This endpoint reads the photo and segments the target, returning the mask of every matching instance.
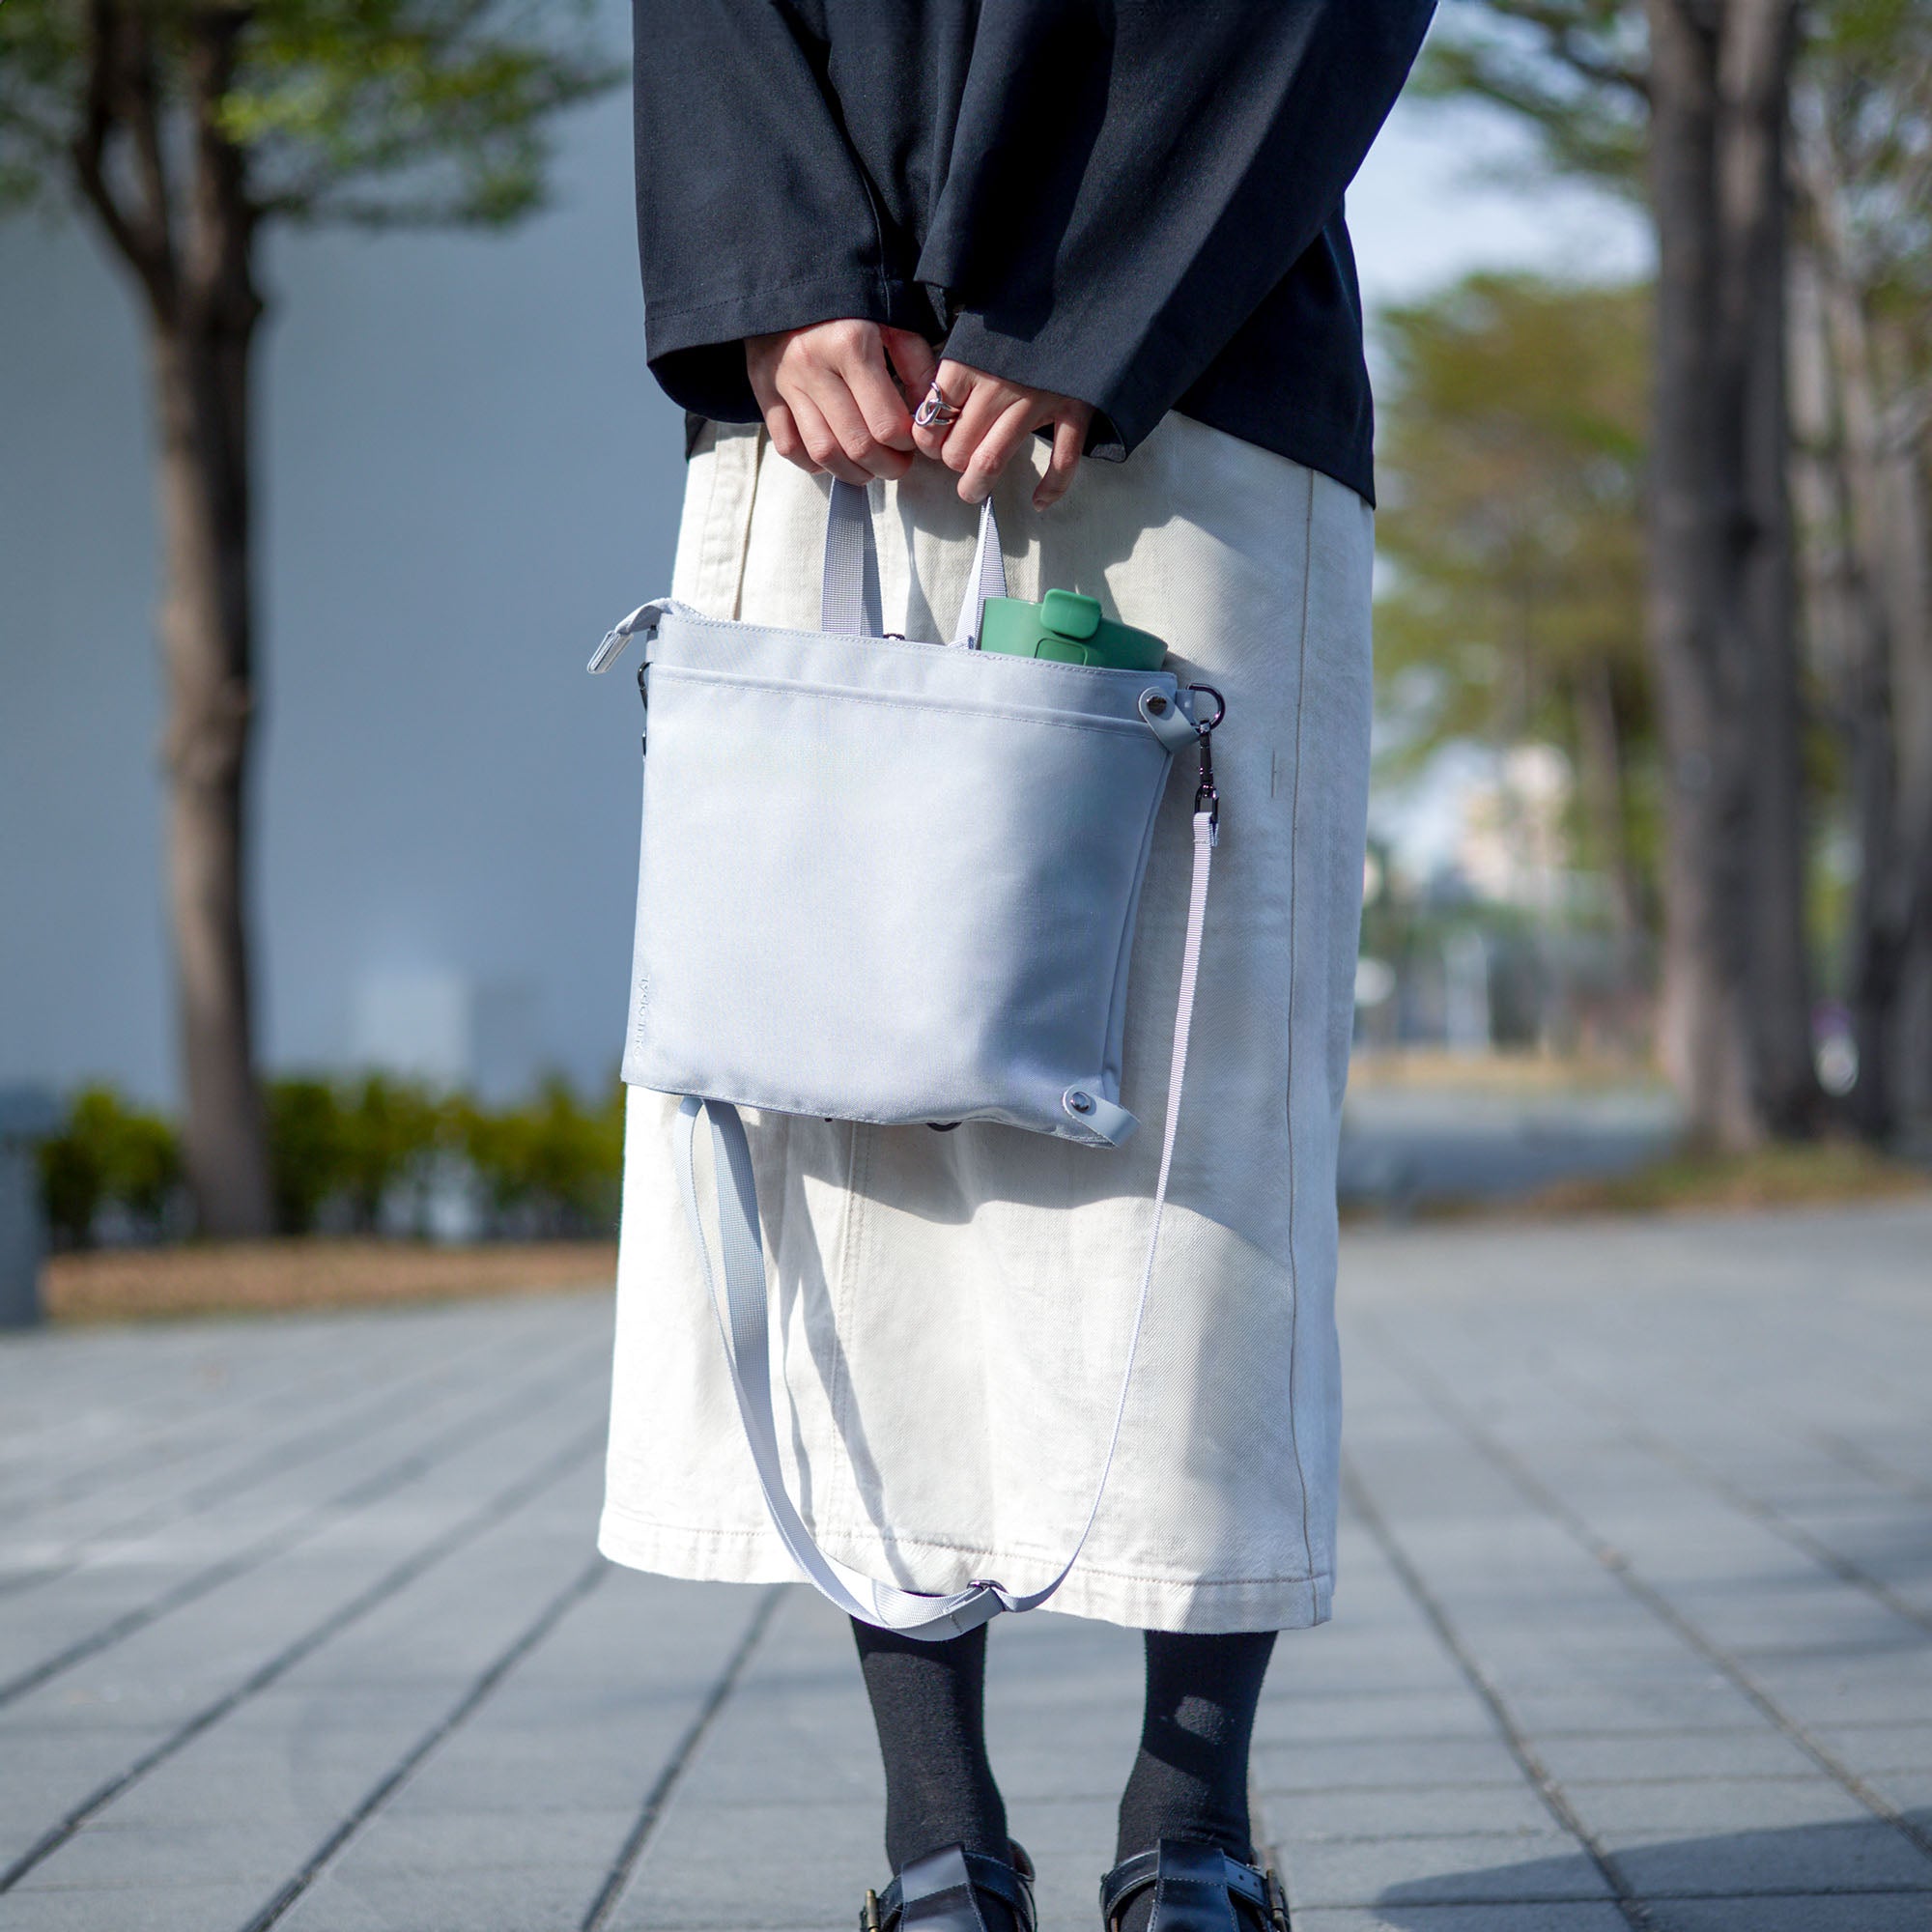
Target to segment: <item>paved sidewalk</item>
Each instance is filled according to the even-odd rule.
[[[862,1887],[881,1877],[878,1774],[845,1628],[804,1589],[681,1585],[609,1569],[593,1556],[609,1305],[591,1295],[398,1313],[51,1334],[0,1345],[0,1927],[6,1932],[848,1932]],[[1257,1808],[1293,1899],[1296,1932],[1923,1932],[1932,1927],[1932,1208],[1557,1229],[1430,1227],[1351,1235],[1346,1248],[1349,1481],[1337,1622],[1282,1642],[1259,1730]],[[1045,1932],[1086,1929],[1137,1723],[1134,1635],[1046,1614],[995,1627],[991,1726],[1016,1830],[1040,1861]]]

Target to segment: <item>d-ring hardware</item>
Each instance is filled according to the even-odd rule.
[[[1213,697],[1216,703],[1215,714],[1204,724],[1197,722],[1197,729],[1205,732],[1213,730],[1222,723],[1226,713],[1226,700],[1217,688],[1194,682],[1186,688],[1193,692],[1203,692]]]

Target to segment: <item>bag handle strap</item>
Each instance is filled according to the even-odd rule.
[[[722,1334],[737,1406],[772,1522],[806,1576],[838,1608],[868,1623],[932,1641],[963,1634],[1004,1611],[1027,1611],[1048,1601],[1071,1572],[1097,1518],[1119,1443],[1145,1316],[1170,1179],[1193,1013],[1216,815],[1201,808],[1193,815],[1193,866],[1160,1158],[1150,1238],[1107,1446],[1089,1513],[1066,1560],[1048,1583],[1029,1593],[1015,1593],[994,1580],[977,1580],[953,1594],[917,1592],[872,1578],[826,1555],[802,1520],[784,1484],[771,1389],[768,1294],[753,1167],[742,1119],[731,1102],[684,1096],[677,1121],[679,1174],[686,1208]],[[713,1265],[698,1202],[694,1138],[700,1109],[710,1118],[722,1251],[723,1293]]]
[[[883,628],[877,550],[867,490],[834,478],[828,508],[821,593],[820,630],[845,636],[878,637]],[[990,496],[981,505],[974,563],[950,642],[971,648],[977,639],[981,606],[986,598],[1007,596],[1007,579],[996,518]]]

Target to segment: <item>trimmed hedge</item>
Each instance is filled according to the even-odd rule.
[[[463,1094],[440,1095],[415,1083],[372,1074],[351,1081],[291,1075],[264,1087],[275,1222],[280,1234],[427,1233],[438,1199],[467,1201],[484,1235],[536,1239],[609,1234],[615,1226],[621,1176],[623,1091],[617,1084],[594,1105],[586,1105],[565,1080],[553,1078],[524,1106],[491,1109]],[[94,1084],[74,1094],[62,1130],[40,1150],[43,1196],[55,1246],[77,1249],[107,1240],[158,1241],[191,1233],[178,1131],[166,1118],[132,1106],[108,1087]]]

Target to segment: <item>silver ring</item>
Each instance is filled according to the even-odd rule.
[[[961,410],[945,396],[935,381],[914,413],[914,421],[917,426],[932,428],[949,426],[958,418]]]

